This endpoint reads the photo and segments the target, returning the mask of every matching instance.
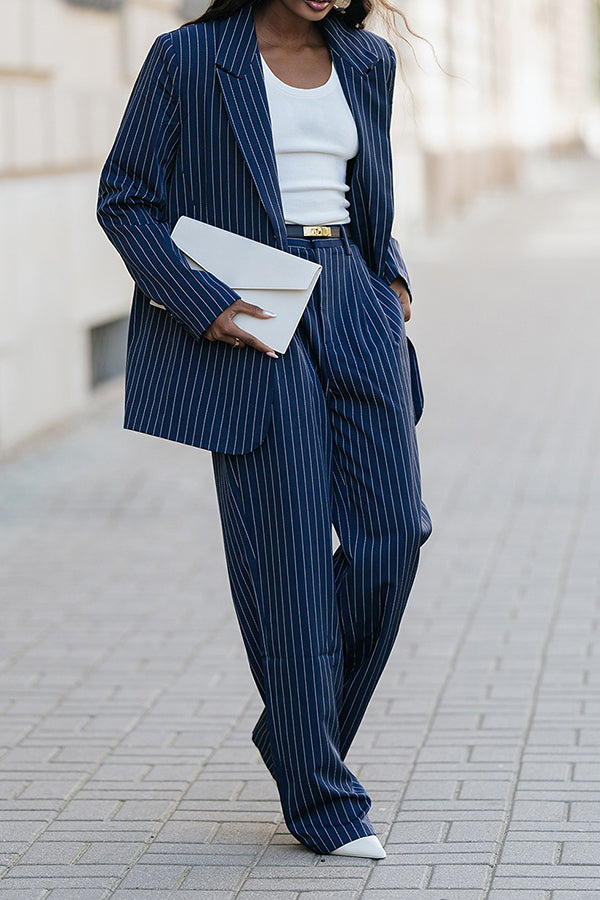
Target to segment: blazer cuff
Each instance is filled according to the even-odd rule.
[[[397,240],[391,236],[384,266],[384,277],[389,285],[399,277],[404,281],[407,290],[409,294],[410,301],[412,304],[412,290],[409,275]]]

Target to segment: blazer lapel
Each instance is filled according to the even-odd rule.
[[[272,223],[279,248],[289,250],[285,228],[285,222],[278,178],[268,102],[254,25],[251,5],[247,4],[237,13],[224,20],[224,25],[216,55],[216,66],[227,112],[234,135],[257,188],[261,200]]]
[[[269,108],[254,24],[251,4],[246,4],[239,12],[223,20],[215,61],[226,110],[236,140],[256,186],[261,201],[272,223],[279,248],[289,250],[277,170]],[[355,120],[359,139],[359,149],[354,161],[350,185],[350,195],[356,198],[370,193],[362,187],[373,183],[371,169],[373,165],[365,107],[373,108],[371,93],[377,89],[367,76],[381,57],[363,41],[357,41],[351,31],[329,14],[319,23],[333,58],[341,85]]]

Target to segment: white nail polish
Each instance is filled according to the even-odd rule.
[[[268,315],[272,317],[276,317],[276,313],[263,309],[263,313]]]

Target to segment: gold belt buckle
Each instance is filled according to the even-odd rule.
[[[331,227],[324,225],[319,225],[317,226],[303,226],[303,236],[308,237],[331,237]]]

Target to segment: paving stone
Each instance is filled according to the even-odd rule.
[[[552,891],[552,900],[590,900],[590,893],[598,890],[594,888],[590,889],[582,888],[578,890],[564,890],[556,889]]]
[[[441,840],[441,836],[444,830],[444,823],[438,822],[396,822],[392,827],[386,840],[386,845],[398,843],[406,845],[424,842],[431,842]]]
[[[426,889],[394,889],[392,893],[389,889],[383,889],[371,888],[368,884],[361,894],[361,898],[366,898],[366,900],[481,900],[481,892],[477,890],[462,890],[458,891],[450,890],[445,890],[441,893],[437,891],[433,891]],[[523,897],[522,900],[528,900],[528,898]]]
[[[329,888],[327,891],[302,891],[296,895],[290,895],[292,898],[297,896],[298,900],[326,900],[326,896],[331,900],[355,900],[356,896],[356,891],[343,891]],[[242,892],[238,896],[245,896]]]
[[[512,840],[505,845],[502,851],[501,860],[501,864],[510,863],[521,863],[525,864],[542,863],[553,864],[557,851],[557,842],[551,839],[546,841],[520,841]]]
[[[494,852],[495,846],[493,842],[465,843],[451,842],[430,844],[396,845],[390,845],[386,842],[387,857],[391,864],[419,864],[428,863],[432,865],[438,865],[445,863],[463,862],[468,864],[487,863]]]
[[[569,814],[570,821],[574,822],[597,823],[599,820],[600,804],[600,800],[592,802],[574,800],[570,805]]]
[[[116,843],[113,840],[109,841],[97,841],[94,843],[88,844],[86,850],[80,858],[79,862],[86,865],[92,863],[131,863],[145,847],[145,844],[138,841],[127,841]]]
[[[246,866],[234,865],[228,865],[228,867],[207,865],[193,865],[185,878],[182,887],[187,890],[234,890],[247,872]]]
[[[418,888],[422,887],[427,877],[428,869],[423,863],[415,865],[389,865],[387,860],[383,860],[375,867],[368,881],[369,889],[375,888],[379,889],[383,888],[396,890],[402,888]]]
[[[408,786],[405,792],[404,797],[405,801],[418,800],[430,800],[451,799],[455,797],[458,790],[458,783],[455,781],[412,781]]]
[[[254,820],[247,823],[243,822],[233,822],[220,825],[214,836],[213,843],[218,844],[245,844],[262,845],[269,838],[274,828],[270,825],[263,825],[257,822],[254,816]]]
[[[151,889],[128,889],[119,887],[115,892],[111,894],[111,900],[114,896],[118,900],[233,900],[234,896],[234,892],[230,891],[210,890],[206,891],[202,890],[189,891],[182,889],[171,891],[160,889],[155,890]]]
[[[573,778],[576,781],[582,781],[587,782],[594,781],[597,783],[600,779],[600,763],[595,763],[577,762],[574,767]]]
[[[24,864],[32,864],[43,863],[48,864],[69,862],[86,850],[86,844],[81,841],[51,841],[39,840],[28,848],[21,858],[19,865]]]
[[[148,864],[144,858],[132,869],[125,876],[119,887],[128,888],[169,889],[177,887],[179,883],[183,881],[188,871],[187,867],[183,865],[156,865]]]
[[[236,899],[241,897],[241,900],[263,900],[266,894],[274,895],[270,892],[260,891],[256,891],[252,889],[248,890],[242,887],[235,895]],[[300,894],[296,891],[287,891],[279,885],[277,897],[277,900],[296,900],[300,897],[306,900],[306,896],[310,896],[313,892],[304,892]],[[355,892],[351,892],[350,896],[350,900],[354,900]]]
[[[582,892],[591,893],[597,895],[599,887],[598,877],[591,877],[587,878],[574,876],[567,879],[562,879],[554,874],[528,876],[524,874],[518,876],[498,876],[494,883],[504,890],[517,890],[525,894],[530,891],[542,889],[547,892],[551,891],[554,896],[557,892],[562,880],[567,884],[570,892],[577,894]],[[589,898],[583,898],[583,900],[589,900]]]
[[[37,821],[17,821],[8,816],[4,815],[0,821],[0,840],[4,843],[12,843],[31,842],[37,836],[43,832],[47,824],[47,820]]]
[[[512,889],[508,890],[498,889],[492,889],[487,895],[486,900],[547,900],[548,896],[547,891],[528,888],[524,890]],[[578,898],[578,900],[590,900],[590,898]],[[553,899],[554,897],[556,892],[553,892]]]
[[[85,822],[82,828],[78,821],[62,821],[57,819],[48,826],[41,837],[45,841],[80,840],[91,843],[101,840],[111,842],[129,843],[144,840],[156,831],[152,831],[150,823],[115,823],[110,821],[104,822]]]
[[[33,881],[36,888],[45,889],[46,893],[57,887],[56,881],[62,882],[60,889],[65,889],[62,885],[68,885],[73,892],[74,900],[80,892],[87,891],[97,893],[99,889],[104,892],[117,886],[119,876],[114,877],[107,874],[94,876],[78,874],[67,878],[61,873],[48,873],[44,870],[39,873],[31,873],[23,877],[18,877],[11,872],[3,878],[1,890],[3,894],[13,886],[22,885],[18,890],[30,889]],[[42,894],[43,900],[46,895]]]
[[[249,868],[258,861],[261,851],[245,854],[241,853],[235,854],[216,853],[208,855],[197,851],[191,850],[187,852],[163,854],[159,853],[153,854],[146,853],[143,860],[144,863],[160,865],[180,865],[191,868],[200,865],[206,868],[232,868],[242,866]]]
[[[111,817],[118,811],[120,804],[113,799],[105,800],[101,799],[95,800],[72,799],[60,813],[61,820],[75,820],[79,821],[92,820],[97,820],[104,821]]]
[[[106,889],[92,889],[78,888],[74,889],[64,888],[57,888],[50,891],[48,895],[48,900],[104,900],[106,893]]]
[[[566,840],[562,845],[562,852],[560,858],[560,864],[597,864],[600,860],[600,834],[597,841],[579,840]]]
[[[532,762],[524,762],[521,766],[520,776],[523,781],[530,781],[551,779],[562,782],[568,780],[569,768],[568,764],[560,762]]]
[[[460,800],[469,800],[473,799],[480,800],[506,800],[509,791],[511,786],[509,782],[505,781],[487,780],[473,780],[464,781],[461,787],[459,797]]]
[[[494,841],[498,839],[501,831],[501,823],[497,821],[460,821],[450,823],[447,839],[450,843],[455,841],[476,844],[482,841]]]
[[[2,900],[45,900],[49,895],[47,889],[35,887],[25,888],[7,888],[3,885],[1,889],[2,895]],[[86,897],[85,900],[97,900],[98,895],[94,896]]]
[[[565,804],[559,801],[545,800],[536,801],[534,800],[516,800],[513,805],[512,812],[513,821],[518,822],[536,822],[543,821],[560,822],[566,818]],[[573,812],[571,816],[573,819]]]
[[[496,878],[512,878],[522,875],[528,878],[539,877],[541,881],[545,879],[554,878],[559,882],[564,879],[591,878],[597,877],[600,883],[600,876],[597,865],[587,865],[581,864],[571,865],[562,863],[558,865],[531,863],[526,866],[521,866],[517,864],[505,863],[501,861],[497,868]],[[561,885],[557,882],[557,887]]]
[[[356,892],[361,886],[362,880],[358,875],[355,879],[344,877],[339,877],[336,872],[334,878],[329,878],[329,884],[326,888],[323,880],[308,876],[301,878],[285,878],[284,890],[297,892],[322,890],[329,893],[335,884],[335,889],[344,892]],[[262,878],[254,874],[246,881],[247,889],[259,893],[269,894],[274,900],[278,900],[278,895],[282,888],[281,881],[270,878]]]
[[[456,888],[465,889],[483,889],[490,874],[490,867],[486,865],[471,865],[467,864],[443,865],[436,865],[433,870],[432,876],[428,887],[436,889]]]
[[[292,845],[278,843],[275,836],[266,849],[257,851],[255,858],[257,862],[260,853],[260,868],[278,867],[281,873],[289,867],[300,867],[304,869],[312,869],[315,865],[324,864],[331,865],[336,858],[329,855],[319,857],[295,841]]]
[[[120,821],[124,820],[135,821],[139,820],[146,821],[153,819],[158,820],[162,819],[168,811],[173,805],[173,801],[163,801],[143,800],[125,800],[113,816],[114,821]]]

